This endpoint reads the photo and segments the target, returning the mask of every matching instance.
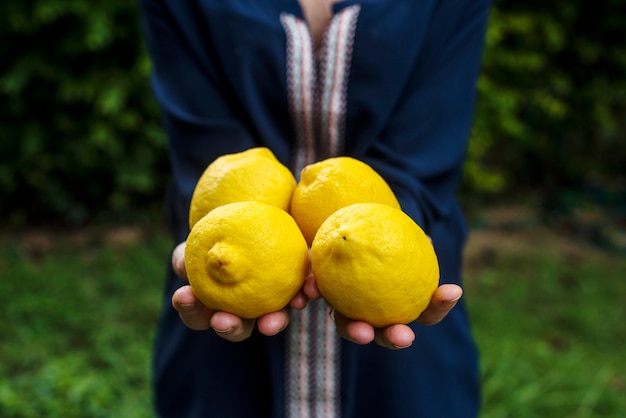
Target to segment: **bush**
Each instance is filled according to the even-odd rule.
[[[51,0],[28,2],[5,0],[0,3],[0,32],[5,40],[0,48],[0,112],[3,122],[0,129],[0,214],[9,224],[53,220],[78,224],[97,216],[119,213],[161,202],[168,173],[164,138],[157,107],[148,83],[150,65],[139,26],[137,4],[120,0]],[[626,145],[620,139],[626,107],[626,53],[619,42],[626,19],[620,0],[609,0],[600,3],[583,0],[549,2],[510,0],[497,0],[489,24],[475,119],[462,191],[465,200],[481,202],[488,198],[504,199],[529,193],[557,201],[557,205],[571,204],[584,187],[614,190],[621,196],[625,188]]]
[[[83,222],[89,217],[111,211],[122,211],[161,198],[165,177],[164,141],[157,110],[148,83],[149,62],[143,45],[135,3],[120,0],[91,2],[54,0],[27,2],[7,0],[0,4],[0,29],[5,40],[0,48],[0,58],[5,64],[0,71],[0,112],[5,123],[0,126],[0,154],[3,160],[0,170],[0,205],[3,215],[10,215],[12,223],[39,220],[60,219],[66,222]]]
[[[626,20],[620,0],[610,0],[600,3],[582,0],[570,2],[553,2],[502,0],[495,2],[489,25],[475,123],[466,171],[466,190],[483,195],[497,194],[509,196],[522,190],[533,190],[549,198],[562,191],[592,185],[624,190],[626,149],[620,135],[624,132],[623,114],[626,109],[626,53],[619,41]]]

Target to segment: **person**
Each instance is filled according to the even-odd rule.
[[[155,339],[154,376],[155,409],[160,417],[345,417],[405,417],[470,418],[478,415],[480,403],[479,360],[462,294],[461,267],[466,228],[456,194],[472,121],[476,89],[490,4],[489,0],[198,0],[139,0],[146,43],[153,63],[152,79],[154,95],[161,106],[170,155],[172,181],[168,196],[168,218],[175,244],[164,292],[165,300]],[[348,155],[368,163],[389,182],[403,208],[430,236],[440,262],[441,284],[425,313],[416,322],[377,329],[364,322],[352,321],[331,310],[322,299],[310,274],[303,288],[285,309],[248,321],[227,313],[210,311],[197,301],[185,280],[184,253],[189,205],[195,184],[205,167],[217,157],[258,146],[266,146],[297,175],[304,165],[335,155]]]

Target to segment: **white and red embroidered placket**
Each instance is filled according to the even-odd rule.
[[[347,84],[355,30],[360,8],[358,4],[343,9],[334,16],[326,32],[320,50],[314,51],[312,38],[305,20],[289,14],[281,14],[281,22],[287,34],[287,78],[289,106],[295,129],[296,142],[293,166],[296,175],[307,164],[340,154],[343,150]],[[329,309],[324,300],[310,302],[305,310],[292,312],[291,324],[287,330],[285,364],[285,405],[287,418],[335,418],[341,416],[340,359],[340,342],[329,314]]]

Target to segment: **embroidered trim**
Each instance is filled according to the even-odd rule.
[[[313,55],[313,41],[307,26],[304,21],[292,15],[282,14],[280,18],[287,35],[287,82],[289,106],[296,136],[296,146],[294,150],[294,169],[298,172],[310,161],[314,161],[314,103],[315,93],[313,87],[317,84],[315,66]]]
[[[313,41],[306,22],[292,15],[282,14],[280,19],[287,36],[287,82],[289,106],[295,131],[296,142],[293,165],[294,172],[299,173],[304,166],[318,160],[338,155],[343,152],[347,86],[354,37],[360,6],[354,5],[345,8],[334,16],[325,34],[318,61],[314,55]],[[323,299],[309,303],[307,309],[292,312],[291,324],[287,331],[285,369],[285,404],[287,418],[333,418],[341,416],[340,359],[340,342],[329,314],[329,308]]]
[[[326,32],[321,48],[319,58],[315,58],[312,37],[304,20],[289,14],[282,14],[280,19],[287,36],[287,84],[289,105],[296,136],[296,146],[294,154],[294,170],[298,173],[305,165],[317,160],[340,154],[343,151],[347,87],[355,30],[361,5],[354,5],[345,8],[334,16]]]
[[[345,9],[333,19],[327,32],[322,50],[324,54],[321,60],[320,71],[320,123],[320,139],[326,140],[327,150],[327,156],[335,156],[342,152],[344,144],[343,144],[345,121],[347,85],[356,25],[360,7],[356,5]]]

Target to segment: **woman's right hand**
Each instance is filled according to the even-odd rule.
[[[244,319],[230,313],[208,309],[196,298],[190,285],[185,285],[176,290],[172,297],[172,305],[178,312],[181,319],[188,328],[195,330],[205,330],[212,328],[220,337],[233,342],[244,340],[250,336],[256,326],[261,333],[268,336],[275,335],[286,328],[290,320],[290,308],[303,309],[309,301],[302,290],[292,299],[289,305],[280,311],[269,313],[255,319]],[[175,274],[187,281],[184,256],[185,252],[185,241],[176,247],[172,254],[172,264]]]

